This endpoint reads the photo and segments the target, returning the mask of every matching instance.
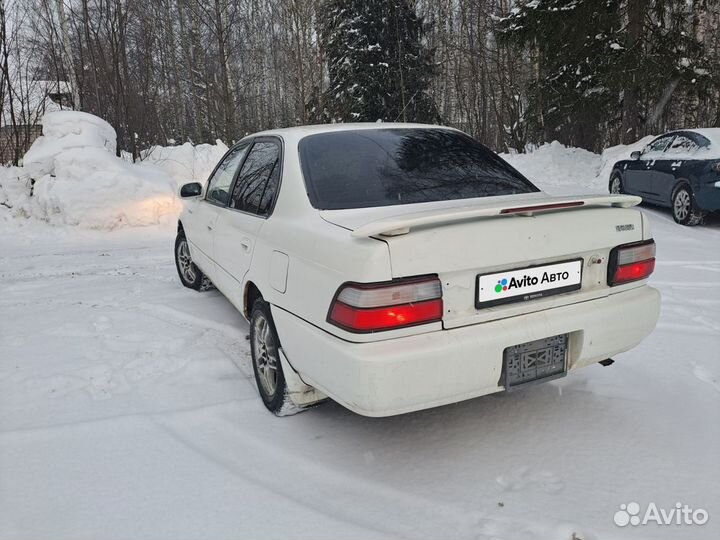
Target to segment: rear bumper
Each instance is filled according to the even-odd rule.
[[[694,195],[697,206],[702,210],[712,212],[720,210],[720,182],[706,185],[701,189],[696,189]]]
[[[486,323],[371,343],[349,343],[329,334],[283,310],[274,307],[273,314],[283,348],[290,362],[305,382],[317,388],[352,411],[368,416],[389,416],[446,404],[504,390],[500,383],[504,349],[509,346],[564,333],[570,333],[568,359],[571,370],[605,359],[634,347],[654,329],[659,315],[660,297],[658,290],[643,285],[608,297]]]

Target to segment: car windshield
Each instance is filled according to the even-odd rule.
[[[539,191],[534,185],[493,152],[465,134],[445,129],[398,128],[343,131],[313,135],[303,138],[299,146],[302,169],[310,201],[317,209],[344,209],[383,206],[528,193]]]

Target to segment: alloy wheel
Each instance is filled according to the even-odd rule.
[[[678,192],[675,197],[673,208],[674,213],[677,220],[681,221],[685,220],[690,212],[691,206],[691,200],[690,195],[687,190],[681,188]]]
[[[274,396],[277,390],[278,373],[277,371],[278,361],[276,349],[273,342],[273,338],[270,326],[268,321],[264,315],[259,315],[254,322],[253,342],[254,358],[262,387],[268,397]]]
[[[177,256],[181,273],[185,280],[190,283],[194,282],[196,278],[196,273],[190,254],[188,244],[186,239],[182,239],[178,245],[178,249]]]

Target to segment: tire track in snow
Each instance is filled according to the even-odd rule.
[[[26,435],[30,435],[71,428],[84,425],[94,425],[135,418],[146,418],[150,416],[157,418],[166,415],[172,415],[184,413],[205,411],[215,408],[229,405],[255,407],[257,403],[255,395],[251,398],[238,398],[230,400],[225,400],[215,403],[211,403],[190,407],[178,407],[161,410],[126,413],[115,414],[103,417],[95,418],[37,426],[8,429],[0,429],[0,438],[4,438],[21,437]]]
[[[232,325],[193,315],[166,305],[150,303],[140,303],[133,309],[138,309],[146,313],[155,315],[159,317],[169,317],[175,321],[185,323],[191,326],[217,331],[217,332],[238,342],[245,340],[249,327],[243,329]]]
[[[196,421],[189,421],[188,414],[166,415],[155,419],[158,424],[197,453],[231,473],[305,507],[314,513],[319,513],[394,538],[424,538],[433,539],[439,537],[479,539],[477,524],[484,521],[484,513],[460,508],[405,492],[398,489],[332,468],[285,449],[274,441],[259,436],[246,425],[240,425],[234,410],[231,419],[204,416]],[[258,456],[265,462],[257,463]],[[268,423],[275,420],[267,416]]]
[[[697,379],[710,385],[716,390],[720,393],[720,380],[716,377],[704,366],[694,363],[693,364],[693,374]]]
[[[219,347],[218,343],[214,343],[222,354],[231,361],[236,368],[241,372],[244,380],[248,381],[254,390],[255,386],[254,374],[250,356],[250,348],[247,337],[250,328],[243,328],[213,320],[208,318],[196,316],[168,306],[159,304],[141,303],[136,308],[149,316],[154,316],[160,320],[186,328],[199,328],[205,332],[221,336],[227,339],[227,347]],[[241,323],[247,327],[247,323],[243,319]]]
[[[96,268],[91,265],[76,269],[68,268],[56,268],[51,271],[46,270],[40,271],[20,271],[0,272],[0,278],[4,281],[5,285],[16,283],[27,282],[39,280],[68,278],[72,279],[84,277],[131,276],[141,275],[141,270],[156,270],[161,266],[170,266],[163,262],[160,265],[156,264],[150,264],[140,265],[136,264],[114,265],[98,265]]]
[[[240,479],[244,485],[251,486],[255,490],[262,490],[273,496],[284,500],[291,505],[303,509],[303,511],[315,516],[341,524],[349,524],[376,534],[368,535],[372,538],[399,538],[395,535],[391,536],[373,524],[363,521],[344,519],[335,512],[319,506],[309,504],[300,490],[294,491],[286,490],[288,484],[279,482],[279,477],[273,478],[258,471],[257,467],[244,467],[234,458],[223,458],[209,452],[207,447],[197,444],[202,438],[189,437],[157,418],[154,418],[155,424],[173,439],[207,462]],[[216,433],[211,437],[217,437]]]

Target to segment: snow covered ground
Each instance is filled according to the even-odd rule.
[[[720,220],[693,229],[677,226],[666,211],[647,208],[658,244],[658,267],[651,281],[664,295],[659,328],[639,348],[618,357],[613,367],[592,366],[554,382],[399,417],[372,419],[358,416],[330,402],[295,417],[277,418],[266,412],[256,394],[249,357],[246,322],[218,292],[197,293],[180,287],[172,259],[173,226],[122,228],[108,232],[50,225],[34,220],[0,218],[0,539],[146,539],[315,538],[324,539],[454,538],[481,540],[717,539],[720,535]],[[606,189],[600,156],[550,144],[531,155],[508,158],[539,185],[554,193]],[[706,525],[617,527],[612,521],[621,504],[633,502],[671,510],[677,501],[709,512]]]

